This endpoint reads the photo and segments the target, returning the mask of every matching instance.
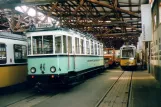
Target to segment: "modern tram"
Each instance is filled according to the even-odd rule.
[[[33,82],[36,84],[68,84],[71,80],[76,80],[81,77],[85,74],[89,72],[92,72],[96,70],[103,69],[104,65],[103,54],[103,44],[101,43],[92,36],[88,34],[85,34],[81,32],[74,30],[63,28],[44,28],[42,29],[35,29],[34,31],[30,31],[26,32],[26,35],[28,39],[28,80]]]
[[[136,50],[136,47],[133,45],[123,45],[120,49],[120,65],[123,70],[128,68],[129,69],[135,70],[137,66]]]
[[[2,88],[18,84],[23,82],[26,81],[27,73],[27,40],[25,36],[14,34],[7,32],[0,32],[0,88]]]

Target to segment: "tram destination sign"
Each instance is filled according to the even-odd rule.
[[[38,23],[40,24],[36,24],[36,28],[49,28],[53,27],[53,24],[51,23]]]

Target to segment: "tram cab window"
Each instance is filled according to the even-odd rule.
[[[33,39],[33,54],[52,54],[53,52],[53,36],[51,35],[46,35],[42,36],[34,36]]]
[[[43,54],[42,45],[42,36],[37,36],[33,37],[33,54]]]
[[[62,47],[61,40],[61,36],[57,36],[59,37],[55,37],[55,53],[62,53]]]
[[[64,34],[63,37],[63,53],[67,53],[67,38]]]
[[[14,59],[15,63],[22,63],[27,62],[27,56],[26,52],[27,50],[26,46],[17,44],[14,44]]]
[[[0,43],[0,64],[2,64],[6,63],[7,59],[6,61],[6,45],[2,43]]]
[[[75,51],[78,55],[80,53],[79,50],[79,38],[75,38]]]
[[[68,53],[72,53],[72,37],[68,36]]]
[[[132,49],[128,50],[122,50],[122,57],[134,57],[134,53]]]
[[[52,54],[53,52],[53,36],[51,35],[49,36],[43,36],[43,54]]]
[[[80,43],[81,47],[81,54],[84,54],[84,41],[85,40],[81,39],[81,45]]]
[[[86,50],[87,54],[90,54],[90,47],[88,39],[86,42]]]

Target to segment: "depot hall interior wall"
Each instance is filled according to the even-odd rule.
[[[161,71],[160,73],[161,69],[161,0],[155,0],[152,6],[152,32],[153,30],[152,35],[152,40],[150,48],[151,49],[150,54],[150,71],[153,76],[161,83]]]

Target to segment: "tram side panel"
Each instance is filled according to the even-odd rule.
[[[45,57],[46,56],[40,57],[33,56],[28,57],[28,68],[29,70],[28,74],[30,75],[46,75],[51,74],[52,76],[52,74],[56,76],[61,75],[66,75],[71,72],[79,73],[80,72],[84,70],[86,70],[83,72],[88,72],[88,71],[97,69],[103,67],[103,57],[101,56],[98,57],[94,56],[86,56],[72,55],[70,56],[66,55],[67,56],[62,55],[56,56],[58,55],[54,55],[50,57],[49,56]],[[32,68],[36,69],[36,74],[34,74],[31,72]],[[55,68],[55,72],[51,72],[51,68],[53,67]]]
[[[15,55],[16,53],[14,48],[14,44],[22,45],[26,46],[28,44],[25,42],[19,41],[7,39],[2,39],[1,37],[0,42],[5,44],[6,46],[6,63],[0,64],[0,88],[1,88],[14,85],[20,83],[22,83],[26,81],[27,73],[27,66],[26,62],[22,63],[15,63]]]
[[[77,56],[75,62],[76,66],[75,64],[76,68],[75,71],[78,72],[79,71],[86,70],[88,72],[91,70],[95,70],[101,68],[103,68],[104,62],[103,61],[103,57],[101,56]]]

